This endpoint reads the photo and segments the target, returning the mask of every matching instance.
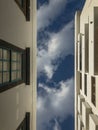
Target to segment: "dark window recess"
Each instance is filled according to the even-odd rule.
[[[85,72],[89,72],[89,24],[85,24]]]
[[[26,48],[26,84],[29,85],[30,85],[30,48]]]
[[[85,73],[84,78],[85,78],[84,81],[84,88],[85,86],[84,91],[85,95],[87,96],[87,75]]]
[[[27,112],[25,117],[26,119],[26,130],[30,130],[30,112]]]
[[[27,112],[24,119],[23,120],[16,130],[30,130],[30,112]]]
[[[95,81],[95,77],[91,77],[91,98],[92,102],[96,107],[96,94]]]
[[[15,1],[24,14],[26,18],[26,21],[30,21],[30,0],[15,0]]]
[[[94,27],[94,74],[97,75],[98,75],[98,7],[94,7],[94,21],[92,22],[95,22],[91,25]]]
[[[24,50],[9,43],[2,40],[0,40],[0,92],[2,92],[8,89],[18,85],[19,84],[23,83],[23,82],[29,85],[30,83],[30,48],[28,48],[25,50]]]
[[[82,45],[80,41],[80,70],[82,70]]]
[[[80,73],[80,88],[82,91],[82,73]]]

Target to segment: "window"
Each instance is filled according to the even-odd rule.
[[[96,106],[96,91],[95,88],[96,90],[95,85],[95,77],[91,77],[91,99],[92,103]]]
[[[9,82],[10,78],[9,73],[10,67],[9,63],[10,59],[10,54],[8,50],[2,49],[0,47],[0,85],[4,83],[5,83]]]
[[[22,64],[22,53],[18,52],[13,52],[12,50],[8,50],[0,47],[0,85],[3,86],[1,85],[5,84],[9,82],[12,82],[20,80],[22,80],[22,70],[21,72]]]
[[[30,0],[15,0],[17,4],[24,14],[26,18],[26,21],[30,21]]]
[[[84,92],[87,97],[87,75],[85,73],[84,78],[85,78],[84,81]]]
[[[78,46],[77,50],[78,54],[77,53],[78,56],[78,60],[77,58],[78,62],[78,70],[81,71],[82,69],[82,34],[80,32],[78,35]]]
[[[13,51],[11,53],[11,81],[16,81],[22,79],[22,70],[21,72],[22,64],[22,53],[17,52]]]
[[[82,34],[80,32],[78,35],[78,70],[81,71],[82,69]]]
[[[80,42],[80,70],[82,70],[82,42]],[[80,39],[80,41],[81,41],[81,40]]]
[[[30,49],[28,48],[25,49],[27,50],[24,50],[13,45],[4,41],[0,40],[0,92],[4,91],[17,85],[24,82],[29,85],[30,83]],[[27,59],[29,60],[26,60]]]
[[[30,130],[30,112],[26,112],[25,118],[24,119],[21,123],[16,130]]]
[[[94,74],[97,75],[98,75],[98,7],[94,7],[94,23],[90,25],[94,27]]]
[[[82,73],[80,73],[80,88],[82,91]]]
[[[85,24],[85,72],[89,72],[89,24]]]

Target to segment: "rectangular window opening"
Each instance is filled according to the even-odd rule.
[[[96,107],[96,88],[95,77],[91,77],[91,91],[92,89],[91,94],[91,98],[92,102]]]
[[[80,73],[80,88],[82,91],[82,73]]]
[[[89,24],[85,24],[85,72],[88,73],[89,71]]]
[[[84,78],[84,92],[87,97],[87,75],[85,73]]]
[[[29,77],[28,80],[30,83],[30,69],[29,72],[28,70],[29,74],[25,71],[27,71],[26,69],[28,64],[30,64],[30,59],[30,55],[28,55],[26,57],[26,50],[22,49],[11,44],[2,40],[0,40],[0,92],[2,92],[13,87],[18,85],[19,84],[23,83],[27,84],[27,82],[26,78]],[[27,57],[29,59],[29,60],[26,61]],[[29,49],[30,51],[30,48]],[[28,57],[29,56],[29,58]]]

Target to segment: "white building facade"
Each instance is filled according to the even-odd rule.
[[[98,130],[98,0],[86,0],[82,11],[77,11],[75,17],[75,130]]]
[[[36,0],[1,0],[0,3],[0,130],[36,130],[36,29]]]

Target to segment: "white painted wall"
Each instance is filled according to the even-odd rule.
[[[85,97],[85,102],[87,102],[90,106],[92,109],[92,113],[96,114],[98,117],[98,75],[95,75],[94,72],[94,7],[98,7],[98,0],[86,0],[84,7],[80,15],[80,23],[79,22],[79,17],[78,19],[74,19],[77,20],[74,22],[79,24],[76,26],[75,27],[75,64],[76,62],[75,67],[75,91],[78,91],[76,92],[75,93],[75,107],[76,109],[78,104],[77,101],[78,94],[83,95],[84,99]],[[89,73],[85,73],[87,74],[87,97],[84,93],[84,82],[85,66],[85,51],[84,53],[85,48],[85,44],[84,40],[85,41],[83,37],[84,33],[84,28],[86,23],[89,23]],[[79,33],[82,34],[83,34],[82,37],[82,90],[78,90],[81,88],[79,88],[79,84],[77,80],[78,80],[78,74],[77,76],[79,70],[76,69],[76,65],[80,62],[78,62],[77,53],[78,55],[77,50],[77,48],[76,43],[78,39],[77,38]],[[96,105],[95,107],[91,101],[91,91],[92,93],[91,86],[91,76],[94,76],[96,81]],[[77,115],[75,115],[75,130],[78,130],[77,125],[78,127],[77,122]],[[80,115],[82,116],[82,119],[84,119],[84,115]],[[90,130],[94,128],[95,127],[91,127]],[[83,129],[87,129],[85,127],[85,125]],[[77,114],[76,110],[75,113],[76,114]],[[76,15],[77,17],[77,12]],[[80,29],[77,28],[79,27]],[[80,24],[80,26],[78,25]],[[82,111],[84,111],[83,109]]]
[[[30,66],[31,64],[30,73],[31,71],[30,76],[31,82],[29,86],[27,86],[24,84],[22,84],[18,86],[8,90],[2,93],[0,93],[0,130],[16,130],[16,129],[21,122],[25,116],[25,112],[30,112],[31,120],[31,130],[36,130],[36,0],[30,0],[31,5],[30,6],[31,14],[31,18],[30,22],[26,22],[26,21],[25,17],[23,13],[17,5],[15,1],[13,0],[1,0],[0,3],[0,39],[2,39],[24,49],[27,47],[30,47],[31,52],[30,53]]]
[[[77,71],[78,67],[78,54],[77,56],[78,52],[78,44],[77,46],[78,42],[77,43],[78,39],[78,34],[80,31],[80,11],[77,11],[75,17],[75,106],[74,104],[75,110],[75,130],[79,129],[78,128],[77,123],[78,125],[78,115],[77,117],[78,109],[78,105],[77,107],[78,100],[78,96],[77,96],[79,93],[79,88],[80,90],[79,85],[79,72]]]

